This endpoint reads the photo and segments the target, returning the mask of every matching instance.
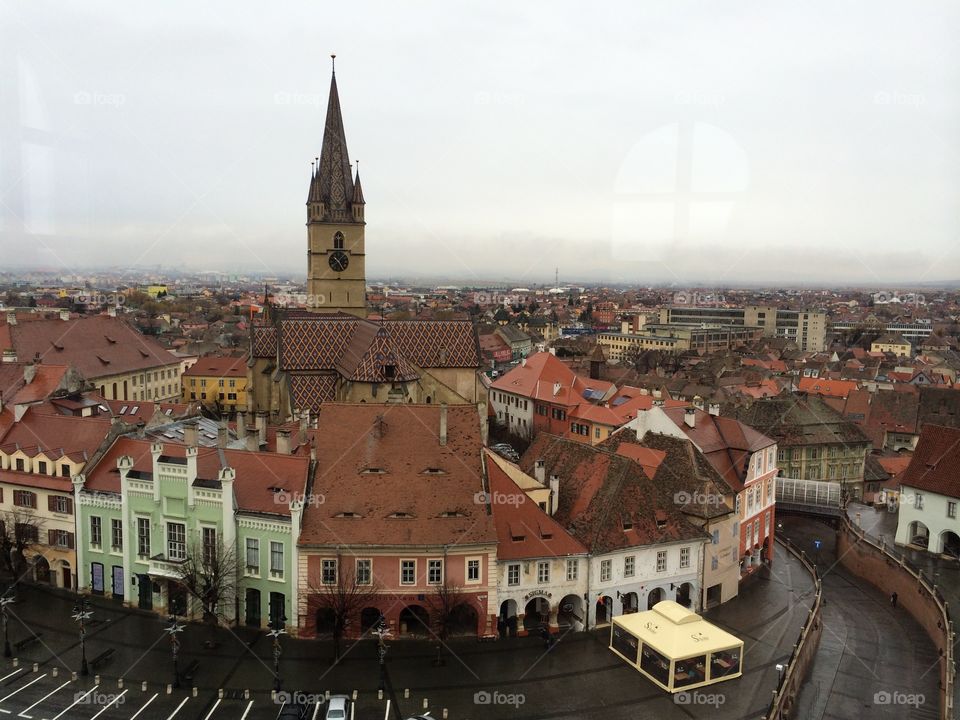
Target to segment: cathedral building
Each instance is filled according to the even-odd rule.
[[[352,171],[346,141],[335,72],[331,82],[321,153],[311,175],[307,200],[307,258],[308,310],[290,310],[268,307],[262,319],[252,323],[248,365],[248,411],[269,414],[272,422],[283,422],[303,411],[315,412],[326,401],[379,403],[383,402],[474,404],[486,415],[486,392],[478,374],[482,362],[476,326],[469,320],[367,320],[365,252],[365,202],[358,173]]]

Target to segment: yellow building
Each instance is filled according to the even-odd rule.
[[[244,357],[221,357],[212,356],[201,358],[182,374],[182,401],[187,402],[199,402],[209,406],[218,405],[228,411],[245,411],[247,407],[247,386],[248,380],[246,360]]]
[[[871,343],[871,352],[876,352],[891,353],[899,357],[912,357],[912,346],[910,342],[906,340],[901,336],[893,333],[888,333],[878,338]]]

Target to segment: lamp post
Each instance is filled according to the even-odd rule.
[[[0,615],[2,615],[2,619],[4,638],[4,657],[8,658],[12,656],[12,652],[9,640],[8,631],[8,605],[15,601],[10,593],[9,589],[0,599]]]
[[[379,690],[385,690],[385,678],[386,674],[385,667],[385,660],[388,648],[386,641],[391,634],[384,617],[381,615],[380,619],[372,633],[377,636],[378,643],[378,658],[380,673]]]
[[[88,665],[85,650],[85,621],[89,619],[92,615],[88,598],[82,598],[76,602],[73,609],[72,618],[79,623],[79,634],[81,654],[81,668],[80,673],[83,677],[89,675]],[[6,614],[6,610],[4,607],[4,621]]]
[[[180,678],[178,668],[178,654],[180,646],[180,642],[177,634],[183,631],[185,626],[178,622],[176,615],[169,617],[169,623],[165,631],[170,637],[173,665],[173,671],[174,677],[173,688],[180,688]]]
[[[280,642],[280,636],[286,634],[285,627],[286,618],[284,614],[279,617],[272,620],[269,624],[270,630],[267,635],[273,639],[274,682],[274,690],[278,692],[281,690],[281,679],[279,671],[279,663],[282,650]]]

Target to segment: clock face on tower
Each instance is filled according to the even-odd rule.
[[[341,272],[347,269],[349,262],[349,258],[347,254],[341,250],[336,250],[329,255],[328,261],[330,268],[336,272]]]

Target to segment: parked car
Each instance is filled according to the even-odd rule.
[[[345,695],[332,695],[327,702],[327,708],[325,720],[348,720],[350,716],[350,698]]]
[[[515,463],[519,461],[520,457],[516,450],[510,445],[506,443],[498,443],[489,447],[492,451],[510,461]]]

